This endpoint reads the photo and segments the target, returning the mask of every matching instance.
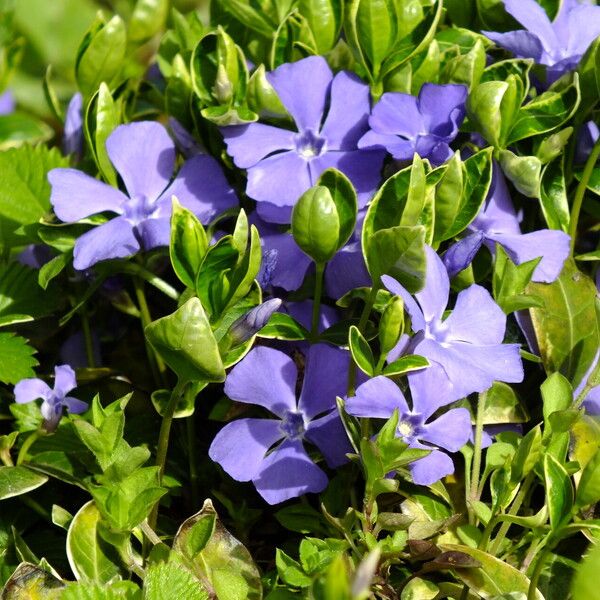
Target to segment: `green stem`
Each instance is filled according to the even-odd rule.
[[[93,368],[96,366],[94,357],[93,340],[88,316],[85,307],[82,307],[80,314],[84,339],[87,362],[89,368]]]
[[[313,302],[311,328],[311,340],[314,344],[319,336],[320,312],[324,274],[326,263],[315,263],[315,286]]]
[[[545,561],[551,551],[552,545],[548,544],[540,553],[537,559],[530,579],[530,583],[527,596],[527,600],[536,600],[539,579],[542,573]]]
[[[535,475],[532,470],[525,479],[507,515],[516,516],[534,480]],[[493,543],[490,553],[495,556],[499,548],[502,541],[506,535],[510,527],[511,523],[504,521]]]
[[[27,458],[29,450],[36,440],[46,434],[43,430],[36,430],[29,435],[24,442],[19,451],[16,464],[21,465]]]
[[[142,531],[145,536],[153,545],[157,545],[163,542],[161,540],[156,533],[150,526],[146,520],[139,525]]]
[[[20,502],[21,502],[30,508],[44,519],[53,525],[52,517],[50,513],[41,505],[30,497],[26,495],[20,496]]]
[[[598,139],[595,144],[586,162],[581,179],[576,189],[570,218],[569,231],[571,238],[571,254],[573,254],[575,246],[576,240],[579,217],[582,206],[585,193],[595,165],[600,155],[600,139]]]
[[[170,433],[174,414],[179,400],[185,387],[186,383],[179,380],[173,390],[162,419],[157,446],[156,461],[156,465],[159,469],[158,477],[160,486],[162,483],[162,478],[164,474],[169,443]],[[158,501],[154,507],[148,519],[148,523],[153,530],[155,528],[158,514]]]
[[[120,272],[126,273],[134,275],[147,282],[154,287],[173,300],[178,301],[180,297],[180,293],[175,288],[153,273],[139,264],[132,262],[121,264]]]
[[[479,395],[476,410],[476,423],[474,439],[474,452],[472,462],[472,467],[469,498],[467,500],[467,504],[470,524],[474,524],[475,518],[471,504],[479,499],[479,482],[481,469],[482,449],[483,421],[484,412],[482,406],[483,400],[482,395]]]
[[[379,286],[374,284],[367,299],[362,311],[357,328],[362,333],[363,333],[376,299]],[[357,367],[356,362],[352,361],[349,368],[348,382],[347,395],[349,396],[354,395],[357,371]]]
[[[155,383],[158,387],[162,386],[166,388],[168,384],[166,374],[166,365],[146,340],[145,333],[143,332],[148,359],[154,376]],[[149,309],[145,294],[143,280],[138,277],[133,278],[135,292],[140,312],[141,321],[143,330],[152,322],[152,318]]]
[[[188,455],[191,492],[192,504],[195,511],[199,504],[199,487],[197,463],[196,429],[195,424],[195,414],[191,414],[186,420]]]

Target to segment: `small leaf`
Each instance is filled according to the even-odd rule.
[[[33,377],[35,374],[32,367],[38,365],[38,361],[32,356],[37,352],[34,348],[29,346],[26,339],[11,333],[0,333],[0,381],[9,384],[16,384],[22,379]]]
[[[428,367],[430,364],[426,358],[418,355],[408,355],[400,358],[387,365],[383,370],[383,374],[390,377],[397,375],[401,375],[409,372],[422,369]]]
[[[173,598],[179,598],[187,600],[208,600],[209,596],[207,592],[193,574],[181,566],[174,563],[159,563],[150,565],[145,573],[143,595],[143,600],[166,600],[167,596]]]
[[[553,531],[557,531],[571,515],[573,506],[574,496],[573,488],[570,477],[564,467],[550,454],[544,455],[544,477],[546,493],[546,503],[548,507],[551,527]]]
[[[301,341],[309,338],[310,334],[304,327],[289,315],[285,313],[277,312],[270,316],[269,322],[257,333],[259,337],[292,341]]]
[[[600,453],[598,450],[593,458],[587,463],[582,473],[577,490],[576,502],[578,507],[584,507],[594,504],[600,500]]]
[[[375,360],[371,349],[367,341],[356,326],[352,325],[349,331],[349,344],[353,359],[363,372],[370,376],[375,375]]]
[[[48,481],[48,477],[37,473],[24,466],[0,466],[0,500],[2,500],[25,494],[43,485]]]

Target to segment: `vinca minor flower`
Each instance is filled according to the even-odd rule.
[[[518,217],[511,201],[506,182],[498,166],[494,163],[493,180],[485,205],[468,228],[469,234],[449,248],[443,257],[449,276],[453,277],[469,265],[483,244],[494,254],[496,242],[502,246],[513,262],[517,265],[542,256],[531,278],[536,282],[552,282],[559,276],[570,249],[570,236],[562,231],[547,229],[521,234]]]
[[[466,114],[465,103],[467,96],[467,86],[451,84],[441,85],[426,83],[421,88],[418,97],[403,93],[392,92],[384,93],[379,102],[374,106],[369,122],[371,130],[362,137],[357,145],[361,148],[385,148],[396,160],[410,160],[415,153],[436,165],[442,164],[452,156],[453,152],[448,144],[453,141]]]
[[[50,388],[44,381],[38,378],[28,378],[17,383],[14,389],[15,401],[20,404],[31,402],[37,399],[42,399],[41,412],[44,419],[44,427],[49,431],[55,430],[61,418],[64,409],[71,413],[78,414],[85,412],[88,407],[87,403],[67,395],[72,390],[77,386],[75,371],[67,364],[55,367],[55,376],[54,387]]]
[[[83,117],[82,113],[83,107],[83,96],[78,91],[71,99],[68,105],[65,118],[62,147],[65,155],[74,154],[81,156],[83,149]]]
[[[312,56],[293,63],[284,64],[267,74],[267,79],[294,120],[297,132],[260,123],[230,126],[221,128],[229,153],[238,167],[247,169],[248,179],[246,193],[257,202],[257,210],[262,219],[277,223],[289,223],[293,206],[301,195],[315,184],[323,171],[332,166],[346,174],[356,188],[361,208],[367,203],[379,183],[384,154],[381,150],[359,150],[357,142],[368,129],[368,116],[370,111],[369,88],[353,74],[343,71],[334,76],[325,59],[320,56]]]
[[[239,419],[228,424],[217,434],[209,450],[210,458],[220,464],[229,475],[239,481],[252,481],[260,495],[271,505],[308,492],[320,492],[327,486],[327,476],[309,457],[303,444],[306,440],[318,447],[330,467],[336,467],[346,461],[346,453],[352,451],[336,408],[336,396],[345,394],[349,362],[348,352],[322,344],[316,344],[307,352],[302,390],[298,402],[295,391],[298,373],[294,361],[283,352],[267,347],[256,347],[231,370],[225,384],[225,394],[235,401],[262,406],[277,416],[277,419],[251,418]]]
[[[535,0],[504,0],[504,6],[507,12],[526,29],[501,33],[489,31],[482,31],[487,37],[519,58],[532,58],[535,62],[547,66],[547,75],[549,84],[566,72],[574,69],[591,43],[600,33],[600,8],[586,1],[572,0],[562,0],[559,11],[552,23],[543,7]]]
[[[490,388],[494,381],[521,382],[524,375],[518,344],[502,344],[506,326],[506,316],[485,288],[474,284],[458,294],[454,310],[444,320],[444,314],[449,300],[449,278],[443,263],[432,248],[426,246],[427,268],[424,288],[415,294],[416,300],[392,277],[384,275],[382,280],[386,288],[393,293],[402,297],[411,319],[412,330],[417,334],[407,343],[401,340],[402,350],[423,356],[441,366],[441,370],[429,368],[419,372],[429,390],[436,390],[440,406],[476,392],[482,392]],[[388,360],[397,358],[392,351]]]
[[[425,379],[409,374],[408,377],[412,401],[412,410],[408,405],[403,393],[394,382],[382,375],[369,380],[358,387],[354,396],[347,399],[345,407],[348,413],[358,417],[388,419],[397,408],[399,415],[396,436],[402,438],[411,448],[432,449],[429,454],[409,465],[414,483],[421,485],[429,485],[454,472],[453,460],[439,447],[451,452],[457,452],[469,440],[471,433],[471,420],[469,411],[464,408],[451,409],[430,421],[431,416],[440,408],[436,387],[428,385]]]
[[[83,270],[102,260],[127,257],[142,249],[146,250],[169,244],[172,196],[176,196],[182,205],[194,212],[205,223],[219,213],[237,203],[236,197],[226,180],[216,160],[207,155],[197,155],[186,162],[170,184],[175,164],[175,146],[162,125],[154,122],[137,122],[117,127],[105,142],[109,158],[124,182],[127,194],[74,169],[60,168],[51,170],[47,176],[52,187],[51,200],[55,213],[63,222],[74,222],[102,212],[117,213],[116,217],[88,231],[77,240],[74,250],[74,268]]]

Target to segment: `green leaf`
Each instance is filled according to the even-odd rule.
[[[578,507],[584,507],[594,504],[600,500],[600,452],[597,450],[595,455],[586,465],[581,475],[577,489],[576,503]]]
[[[564,156],[559,156],[543,167],[541,178],[541,193],[540,198],[542,211],[549,228],[568,232],[570,217],[566,185],[564,173]]]
[[[201,581],[207,579],[213,587],[219,600],[260,600],[262,596],[262,586],[259,572],[248,550],[234,537],[225,528],[221,523],[210,500],[206,500],[201,511],[184,522],[176,534],[172,548],[183,555],[186,564]],[[214,528],[207,542],[204,535],[193,540],[194,531],[198,531],[198,523],[205,520]],[[200,525],[200,532],[206,531]]]
[[[98,88],[101,82],[110,83],[118,74],[125,59],[126,45],[126,31],[124,21],[116,15],[106,23],[102,17],[98,17],[86,34],[79,48],[75,66],[75,76],[80,89],[85,96],[91,96]]]
[[[115,581],[108,584],[94,584],[86,582],[81,582],[68,584],[60,596],[60,600],[142,600],[142,595],[141,591],[137,585],[131,581]]]
[[[292,341],[300,341],[310,338],[309,332],[299,323],[289,315],[281,312],[275,312],[270,318],[268,323],[258,332],[257,336],[269,339],[276,339]]]
[[[401,297],[397,296],[393,296],[386,306],[383,312],[379,323],[378,334],[380,351],[381,355],[385,357],[396,345],[404,329],[404,303]]]
[[[77,580],[101,583],[107,583],[115,577],[120,576],[120,571],[114,561],[113,551],[101,540],[98,531],[101,519],[100,514],[94,502],[90,501],[83,506],[73,518],[67,534],[67,557],[71,568]]]
[[[42,289],[46,290],[51,280],[58,276],[72,261],[72,252],[68,251],[53,258],[41,267],[38,272],[38,284]]]
[[[287,584],[294,587],[305,588],[311,585],[312,581],[310,577],[305,574],[300,564],[277,547],[276,554],[276,565],[278,574],[282,581]]]
[[[46,570],[27,562],[21,562],[10,577],[2,590],[1,596],[2,600],[35,600],[40,599],[49,600],[63,599],[62,592],[65,584]]]
[[[143,600],[165,600],[169,597],[174,598],[179,598],[187,600],[208,600],[209,596],[198,580],[187,570],[182,566],[172,563],[160,563],[150,565],[147,570],[144,579]]]
[[[400,358],[387,365],[383,370],[383,374],[390,377],[400,375],[410,372],[428,367],[430,363],[426,358],[418,355],[408,355]]]
[[[48,477],[37,473],[23,466],[0,466],[0,500],[2,500],[25,494],[41,486],[48,481]]]
[[[181,381],[225,381],[225,372],[216,341],[200,300],[196,298],[191,298],[175,312],[152,323],[146,327],[145,331],[147,339],[165,361],[178,376]]]
[[[356,326],[350,326],[349,335],[349,345],[353,359],[363,372],[370,376],[375,375],[375,360],[371,349],[367,341]]]
[[[409,581],[402,591],[401,596],[401,600],[432,600],[438,596],[439,588],[434,583],[418,577],[415,577]]]
[[[519,592],[527,595],[529,587],[529,579],[521,572],[507,563],[481,550],[462,545],[446,544],[440,544],[441,549],[447,551],[457,551],[469,555],[481,564],[481,568],[468,568],[455,570],[454,574],[474,592],[485,598],[491,598],[505,594]],[[542,594],[537,589],[532,597],[536,600],[544,600]]]
[[[47,180],[47,172],[54,168],[68,166],[68,161],[56,148],[50,149],[43,145],[34,147],[23,146],[0,153],[0,247],[5,246],[10,247],[39,241],[35,235],[27,232],[17,237],[14,232],[19,226],[35,224],[50,210],[50,186]]]
[[[475,127],[489,143],[496,147],[503,147],[503,133],[511,127],[512,123],[514,102],[512,96],[510,80],[504,81],[485,81],[474,88],[467,99],[467,111],[469,118],[473,123]]]
[[[478,38],[472,48],[465,54],[460,54],[446,62],[442,76],[442,82],[447,83],[464,84],[471,89],[478,84],[484,70],[486,62],[486,57],[485,48],[481,40]]]
[[[303,252],[313,259],[317,263],[324,263],[329,261],[345,244],[353,233],[356,221],[357,207],[357,199],[355,190],[349,180],[340,172],[333,169],[327,169],[320,177],[316,185],[305,192],[294,206],[292,213],[291,229],[294,239]]]
[[[223,8],[251,30],[269,39],[271,38],[276,29],[276,25],[273,24],[264,12],[254,9],[247,0],[228,0],[223,3]]]
[[[395,7],[393,2],[389,0],[357,0],[355,10],[355,24],[357,36],[363,53],[367,58],[375,75],[379,72],[379,68],[395,41],[397,20]],[[349,11],[354,10],[350,7]]]
[[[600,593],[597,580],[600,569],[600,544],[596,544],[589,549],[587,555],[579,567],[573,582],[572,591],[573,600],[598,600],[600,597]]]
[[[483,424],[488,425],[507,423],[522,423],[527,421],[529,417],[512,387],[502,382],[494,382],[491,388],[484,392],[480,396],[480,408],[483,412]]]
[[[0,381],[9,384],[16,384],[21,380],[35,375],[33,367],[38,365],[38,361],[32,356],[36,351],[33,347],[29,346],[26,339],[11,333],[0,333]]]
[[[338,40],[342,22],[343,5],[342,0],[299,0],[298,4],[298,8],[301,14],[305,17],[312,32],[317,46],[318,54],[324,54],[333,48]]]
[[[193,213],[181,205],[174,196],[171,220],[171,232],[169,252],[173,269],[181,281],[189,288],[194,288],[200,268],[208,247],[208,240],[203,225]]]
[[[600,333],[598,325],[595,305],[597,292],[594,283],[585,275],[578,270],[572,260],[567,260],[563,269],[557,280],[550,284],[530,283],[525,291],[541,298],[544,303],[543,307],[530,309],[530,313],[542,360],[547,373],[561,372],[571,381],[578,383],[590,365],[600,344]]]
[[[519,192],[528,197],[532,197],[539,198],[541,194],[541,175],[542,163],[536,156],[519,156],[508,150],[501,150],[499,158],[500,164],[504,173],[510,180]]]
[[[387,274],[398,280],[409,292],[413,293],[421,289],[424,283],[426,266],[425,245],[425,229],[421,226],[411,227],[398,226],[377,231],[370,236],[366,236],[363,228],[363,248],[368,269],[374,283],[379,283],[381,275]]]
[[[561,89],[553,89],[541,94],[519,110],[508,136],[507,145],[511,145],[520,140],[536,135],[554,130],[564,124],[573,114],[577,108],[580,100],[578,74],[574,72],[572,82]]]
[[[546,496],[546,502],[549,513],[551,528],[555,532],[570,518],[573,507],[574,497],[573,486],[569,475],[563,466],[552,455],[547,453],[544,457],[544,477]]]
[[[169,4],[168,0],[137,0],[128,27],[129,40],[136,42],[140,42],[149,39],[159,32],[163,27],[165,23],[169,8]]]
[[[53,131],[47,124],[42,121],[23,113],[17,112],[6,115],[0,115],[0,151],[19,146],[25,143],[34,144],[47,141],[53,136]]]

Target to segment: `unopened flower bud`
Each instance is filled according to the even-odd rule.
[[[274,298],[257,306],[234,322],[228,332],[233,345],[240,345],[249,339],[264,327],[269,320],[272,314],[278,310],[282,304],[282,300],[278,298]]]

